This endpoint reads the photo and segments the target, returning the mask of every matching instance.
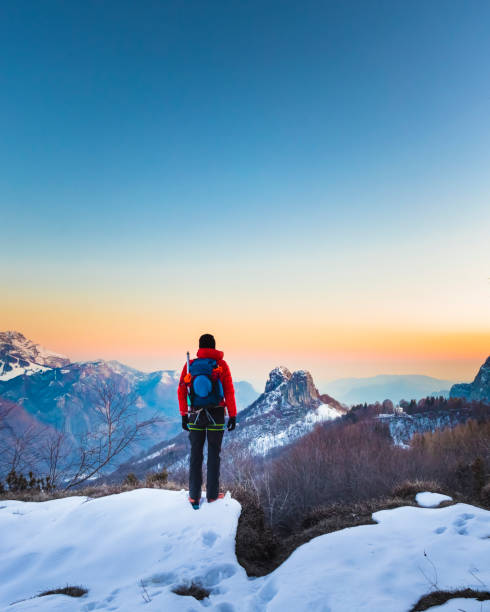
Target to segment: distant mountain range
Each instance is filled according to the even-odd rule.
[[[121,470],[140,474],[149,469],[183,465],[188,453],[187,435],[181,432],[177,398],[179,372],[168,370],[145,373],[116,361],[71,362],[68,358],[45,349],[27,339],[19,331],[0,332],[0,408],[10,407],[7,425],[10,432],[37,425],[65,431],[75,436],[81,432],[92,431],[97,422],[93,402],[93,388],[108,381],[123,393],[131,394],[140,422],[157,415],[163,421],[154,426],[144,441],[140,441],[122,460],[126,461]],[[225,438],[225,445],[231,443],[255,455],[264,455],[301,437],[318,423],[345,415],[352,404],[381,402],[390,398],[395,404],[401,399],[411,400],[430,395],[447,395],[450,387],[451,396],[490,402],[490,359],[488,357],[472,383],[458,384],[425,376],[398,376],[382,375],[370,378],[341,379],[327,385],[328,395],[319,393],[309,372],[302,370],[291,373],[285,366],[272,369],[261,396],[247,381],[235,382],[237,404],[240,411],[237,430]]]
[[[357,378],[341,378],[323,385],[327,392],[346,404],[353,405],[361,403],[373,403],[389,399],[396,404],[402,399],[409,400],[413,399],[417,400],[431,395],[448,397],[450,388],[454,385],[456,381],[444,380],[422,375],[378,375],[373,377]]]
[[[0,332],[0,401],[18,405],[23,411],[11,411],[9,424],[15,429],[14,420],[18,420],[18,426],[26,422],[26,414],[41,425],[63,430],[74,435],[92,430],[97,420],[93,405],[93,391],[98,384],[110,381],[120,392],[130,394],[134,399],[139,421],[143,421],[156,415],[164,420],[154,427],[146,439],[140,443],[140,450],[176,434],[180,428],[180,417],[177,398],[177,389],[180,373],[172,370],[164,370],[145,373],[116,361],[101,360],[71,363],[68,358],[49,351],[27,339],[19,331]],[[235,385],[237,404],[241,409],[253,402],[258,395],[249,382],[239,380]]]

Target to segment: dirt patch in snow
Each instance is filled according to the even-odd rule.
[[[413,606],[409,612],[422,612],[436,606],[442,605],[452,599],[462,598],[471,599],[475,599],[478,601],[483,601],[490,600],[490,591],[479,591],[468,588],[467,589],[448,591],[435,591],[419,599],[419,601]]]

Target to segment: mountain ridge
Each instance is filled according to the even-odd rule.
[[[442,395],[448,398],[450,387],[456,382],[418,374],[409,375],[387,374],[379,374],[372,377],[351,377],[341,378],[322,385],[323,388],[343,402],[352,405],[365,402],[370,403],[387,399],[397,403],[403,399],[418,399],[432,395]]]
[[[479,370],[472,383],[460,383],[452,386],[450,392],[450,397],[458,397],[470,400],[484,401],[485,402],[490,403],[490,356],[489,356]]]

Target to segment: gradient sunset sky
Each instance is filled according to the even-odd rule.
[[[453,380],[471,380],[490,351],[490,5],[489,1],[222,1],[43,1],[3,2],[0,8],[0,330],[14,330],[74,359],[114,358],[145,370],[179,368],[202,332],[214,333],[237,379],[249,379],[261,390],[269,369],[280,364],[310,370],[319,386],[338,377],[420,373]]]

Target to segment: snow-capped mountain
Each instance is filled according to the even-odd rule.
[[[8,380],[23,374],[28,375],[38,372],[46,371],[53,368],[59,368],[69,364],[70,360],[66,357],[48,350],[26,338],[21,332],[11,331],[0,332],[0,381]]]
[[[480,369],[472,383],[464,383],[453,385],[450,391],[450,397],[456,397],[485,402],[490,404],[490,357],[488,357]]]
[[[264,392],[248,407],[239,413],[237,429],[232,433],[225,433],[223,445],[231,444],[255,455],[264,455],[273,449],[294,441],[312,429],[316,423],[337,418],[348,412],[346,407],[328,395],[320,395],[309,372],[301,370],[291,373],[286,367],[282,366],[272,370],[266,383]],[[118,481],[131,471],[142,477],[148,470],[166,468],[175,469],[186,464],[189,451],[188,437],[186,433],[181,433],[171,439],[156,445],[147,452],[135,457],[122,465],[111,475],[110,480]]]
[[[155,432],[155,441],[176,433],[179,421],[176,403],[177,374],[172,371],[160,371],[147,374],[115,361],[98,360],[79,363],[70,363],[61,368],[55,368],[34,373],[28,376],[18,376],[5,381],[0,381],[0,397],[18,404],[42,423],[75,434],[92,430],[96,425],[97,414],[94,408],[94,391],[100,384],[111,383],[120,393],[131,395],[137,411],[139,421],[143,421],[156,415],[165,419]]]

